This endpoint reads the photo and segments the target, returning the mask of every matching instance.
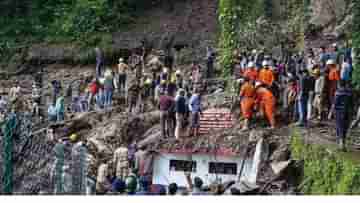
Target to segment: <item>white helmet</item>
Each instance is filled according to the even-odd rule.
[[[105,82],[105,78],[100,78],[99,81],[99,82],[102,86]]]
[[[262,66],[270,66],[270,65],[269,61],[265,60],[262,62]]]
[[[255,87],[258,87],[262,85],[263,84],[259,81],[258,80],[255,84]]]
[[[256,48],[255,50],[254,48],[252,51],[252,54],[256,54],[257,52]]]
[[[245,79],[241,78],[236,80],[238,84],[239,83],[240,84],[244,82],[244,80]]]
[[[337,47],[337,43],[333,43],[332,46],[333,47]]]
[[[249,68],[255,67],[255,63],[251,61],[250,61],[247,66]]]
[[[179,70],[178,69],[175,73],[175,75],[181,75],[181,71]]]
[[[335,65],[336,64],[335,60],[331,59],[329,59],[328,61],[327,59],[326,65]]]
[[[123,62],[125,60],[123,58],[119,58],[119,62]]]
[[[168,68],[166,67],[164,67],[163,71],[164,73],[168,73]]]

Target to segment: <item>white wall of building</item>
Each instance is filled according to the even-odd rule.
[[[236,181],[238,177],[237,177],[241,169],[242,157],[229,157],[217,156],[206,154],[187,155],[171,154],[167,154],[163,153],[156,156],[154,161],[153,176],[153,184],[169,185],[169,184],[174,182],[178,184],[178,186],[185,187],[189,187],[186,180],[185,173],[180,171],[170,171],[169,168],[170,160],[181,160],[190,161],[188,160],[196,161],[196,172],[191,173],[191,177],[193,178],[197,176],[201,178],[204,182],[204,185],[208,185],[217,180],[221,180],[223,182],[234,180]],[[237,175],[213,174],[209,174],[209,163],[212,162],[237,163]],[[246,160],[245,163],[241,179],[243,180],[249,176],[251,170],[252,164],[252,160]]]

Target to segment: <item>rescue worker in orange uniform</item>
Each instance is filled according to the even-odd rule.
[[[256,70],[256,66],[254,62],[249,62],[248,65],[248,70],[247,68],[243,75],[245,78],[249,78],[252,81],[256,81],[258,77],[258,71]]]
[[[240,102],[242,114],[245,119],[245,122],[243,127],[242,130],[248,130],[249,128],[249,123],[253,113],[254,103],[255,105],[255,98],[254,100],[255,94],[255,89],[252,83],[253,83],[249,78],[245,77],[245,82],[242,86],[240,92],[240,98],[241,104]]]
[[[335,60],[331,59],[329,59],[326,63],[326,67],[328,70],[328,98],[330,111],[328,117],[329,121],[332,117],[333,111],[333,102],[335,97],[335,93],[337,88],[337,84],[340,79],[340,71],[337,66]]]
[[[273,72],[270,68],[270,62],[266,60],[262,63],[263,67],[264,68],[260,70],[258,77],[259,81],[266,85],[266,86],[270,87],[272,86],[275,79],[274,73]]]
[[[275,128],[275,122],[276,100],[274,96],[271,91],[264,87],[263,86],[261,82],[256,82],[255,87],[255,100],[257,105],[259,105],[261,111],[265,113],[265,115],[269,122],[271,126],[271,130]]]

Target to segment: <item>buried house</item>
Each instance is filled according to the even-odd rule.
[[[239,181],[256,184],[257,177],[259,172],[259,165],[265,152],[263,138],[257,141],[256,147],[250,147],[248,137],[243,137],[238,134],[234,135],[232,129],[233,125],[226,125],[216,122],[215,126],[221,126],[223,129],[218,129],[211,134],[212,129],[198,137],[194,137],[184,138],[180,140],[169,140],[158,144],[154,150],[152,168],[152,183],[158,185],[168,185],[175,182],[179,187],[188,187],[187,180],[185,174],[191,172],[191,178],[200,177],[203,181],[205,186],[214,183],[224,183],[232,181],[239,182]],[[207,114],[205,110],[204,115],[212,115],[211,118],[220,118],[212,109],[211,114]],[[200,126],[204,123],[209,127],[210,119],[202,119],[207,122],[200,122]],[[228,116],[223,112],[221,118]],[[222,122],[227,122],[226,119],[219,120]]]

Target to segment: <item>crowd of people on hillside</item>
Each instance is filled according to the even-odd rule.
[[[34,79],[31,98],[29,102],[22,102],[21,88],[19,81],[15,81],[15,85],[10,89],[7,99],[0,97],[0,106],[1,118],[3,122],[10,113],[14,115],[27,111],[41,120],[45,118],[54,123],[62,122],[72,114],[93,111],[112,111],[114,107],[113,94],[118,93],[125,98],[126,111],[130,114],[141,113],[151,110],[160,110],[161,139],[173,138],[180,139],[185,135],[199,136],[200,118],[202,111],[202,96],[206,87],[205,80],[214,76],[214,64],[216,56],[214,49],[208,48],[206,56],[206,64],[203,68],[199,62],[192,62],[190,74],[175,66],[172,57],[168,56],[163,60],[156,56],[147,61],[144,56],[134,52],[127,60],[121,57],[115,68],[106,68],[104,61],[104,55],[100,49],[96,47],[96,67],[94,75],[83,74],[65,87],[64,82],[56,79],[46,86],[43,83],[44,69],[35,74]],[[335,119],[337,140],[341,149],[345,150],[345,141],[349,128],[356,127],[360,120],[360,108],[356,119],[352,123],[354,102],[351,81],[353,68],[351,48],[347,47],[340,49],[336,43],[328,47],[307,50],[307,55],[300,53],[281,59],[274,58],[271,53],[267,54],[263,51],[255,50],[249,52],[237,50],[233,52],[233,76],[234,80],[233,89],[241,110],[241,115],[244,119],[242,130],[247,131],[254,125],[258,117],[265,117],[271,130],[279,126],[279,116],[289,122],[294,122],[301,127],[310,127],[309,121],[322,121]],[[205,194],[222,194],[226,188],[220,184],[204,187],[201,178],[195,177],[193,181],[187,173],[188,188],[179,188],[176,183],[172,183],[167,187],[152,185],[146,168],[149,166],[144,159],[146,152],[134,143],[128,146],[124,145],[115,151],[113,162],[101,165],[98,170],[98,176],[96,182],[96,190],[98,194],[159,195],[174,195],[179,193],[196,195]],[[47,107],[47,115],[41,112],[41,106],[45,105],[43,97],[44,88],[49,87],[52,91],[50,103]],[[72,134],[69,141],[77,141],[77,136]],[[115,173],[110,173],[109,168],[115,168]],[[134,74],[136,79],[129,80]],[[234,189],[231,194],[238,194]]]
[[[288,121],[297,121],[297,126],[308,127],[308,120],[314,120],[323,121],[327,119],[330,120],[335,116],[336,122],[337,141],[341,149],[345,149],[345,145],[346,135],[351,123],[353,103],[351,85],[352,72],[353,68],[352,59],[351,48],[347,47],[343,49],[339,49],[337,44],[333,44],[328,47],[322,47],[318,50],[314,49],[309,49],[306,56],[302,53],[292,56],[285,60],[278,60],[273,58],[271,54],[267,55],[261,51],[254,50],[250,53],[235,51],[234,54],[235,59],[234,74],[237,78],[235,86],[239,95],[242,114],[245,120],[243,130],[248,130],[255,113],[259,111],[269,122],[271,128],[276,128],[277,108],[281,108],[282,118]]]

